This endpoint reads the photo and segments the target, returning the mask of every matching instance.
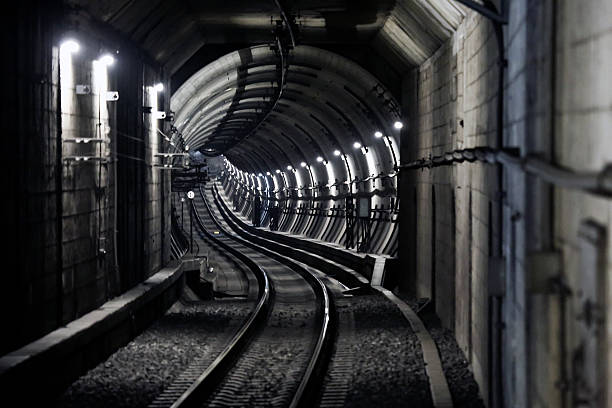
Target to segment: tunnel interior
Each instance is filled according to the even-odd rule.
[[[537,0],[255,0],[251,1],[25,0],[6,13],[0,29],[7,56],[1,70],[6,81],[0,108],[5,118],[3,181],[6,237],[0,316],[11,334],[0,338],[0,355],[16,351],[121,297],[185,256],[183,223],[188,189],[179,180],[194,169],[207,169],[218,201],[243,222],[292,242],[316,243],[322,257],[334,252],[361,259],[360,274],[433,317],[435,328],[456,343],[487,407],[547,406],[612,406],[612,341],[612,245],[607,233],[611,225],[612,104],[608,68],[612,60],[612,6],[609,1]],[[384,277],[374,282],[375,269],[384,263]]]

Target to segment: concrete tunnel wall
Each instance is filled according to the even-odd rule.
[[[44,7],[30,8],[25,3],[14,10],[2,28],[3,47],[10,51],[10,64],[4,64],[3,71],[8,78],[18,78],[7,83],[1,109],[10,118],[5,125],[7,159],[3,161],[2,190],[13,192],[6,208],[4,231],[6,237],[0,312],[3,327],[12,333],[0,339],[0,354],[12,350],[88,312],[146,279],[169,261],[169,176],[153,168],[154,156],[162,144],[156,128],[163,129],[164,124],[143,113],[143,105],[163,110],[169,99],[155,95],[150,86],[164,80],[163,72],[128,44],[114,41],[108,33],[91,26],[71,24],[55,2],[47,2]],[[79,49],[74,54],[59,46],[68,38],[78,41]],[[112,53],[116,62],[108,67],[97,61],[104,52]],[[119,91],[119,101],[105,101],[105,91]],[[75,93],[77,84],[90,85],[91,93],[82,95]],[[98,138],[101,142],[77,143],[74,139]]]
[[[322,200],[315,201],[305,196],[299,196],[288,191],[279,190],[275,192],[266,188],[261,179],[241,171],[226,160],[224,172],[221,178],[224,193],[234,206],[234,210],[251,220],[253,219],[253,199],[258,196],[262,201],[261,226],[265,228],[270,226],[270,208],[278,204],[281,209],[281,215],[278,223],[280,231],[333,243],[343,247],[346,245],[345,194],[323,196]],[[385,197],[376,197],[376,191],[371,195],[384,203],[371,205],[369,243],[366,251],[362,246],[359,251],[384,255],[397,256],[399,227],[399,204],[393,194]],[[357,221],[354,228],[354,243],[350,248],[354,250],[360,245],[364,224]],[[360,197],[369,197],[366,193]]]
[[[502,403],[506,406],[565,406],[582,393],[603,406],[612,405],[612,395],[608,386],[612,373],[611,267],[611,241],[606,238],[612,225],[610,200],[594,194],[553,186],[536,177],[504,167],[499,185],[500,164],[467,163],[400,172],[400,256],[406,269],[403,289],[419,297],[435,298],[435,308],[445,327],[452,329],[472,367],[483,396],[492,404]],[[608,130],[612,124],[608,68],[612,62],[612,5],[605,0],[588,2],[519,0],[510,2],[504,45],[508,66],[503,79],[505,91],[503,147],[518,148],[522,156],[536,155],[573,171],[599,172],[612,160],[612,145]],[[462,149],[482,146],[499,147],[496,138],[498,50],[492,23],[470,11],[451,38],[426,61],[404,77],[402,106],[409,118],[402,140],[402,163]],[[588,296],[608,312],[598,323],[587,328],[581,317]],[[597,361],[580,362],[597,349]],[[581,380],[595,374],[588,387]]]

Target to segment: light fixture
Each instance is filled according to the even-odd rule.
[[[266,173],[267,176],[271,176],[271,174],[269,171],[267,172]]]
[[[303,161],[300,163],[300,166],[304,168],[305,167],[307,166],[307,163]]]
[[[316,158],[317,163],[318,162],[322,162],[324,161],[323,157],[319,156]]]
[[[72,39],[68,39],[63,42],[60,46],[60,50],[63,52],[74,53],[78,52],[80,48],[79,44],[74,40]]]
[[[281,172],[280,168],[279,170],[278,168],[276,171],[277,174],[280,174]]]
[[[153,89],[157,92],[162,92],[164,90],[164,86],[163,83],[158,83],[154,85]]]
[[[111,66],[114,62],[114,58],[113,56],[109,54],[106,54],[101,57],[97,60],[102,64],[107,66]]]
[[[188,149],[189,151],[189,147],[187,144],[185,147],[186,152]]]
[[[336,156],[340,156],[341,154],[340,150],[336,150],[338,149],[334,150],[333,154]]]
[[[395,129],[398,129],[399,130],[403,128],[403,123],[400,121],[396,121],[394,124]]]
[[[292,170],[294,168],[290,165],[289,165],[285,168],[288,170]]]
[[[358,149],[362,147],[361,143],[357,142],[354,142],[353,147],[356,149]]]
[[[258,174],[259,177],[263,177],[263,174],[261,173]]]
[[[383,133],[379,131],[376,131],[374,134],[375,137],[377,138],[381,138],[383,137]]]

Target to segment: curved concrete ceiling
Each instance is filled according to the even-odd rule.
[[[192,151],[198,149],[211,155],[221,152],[239,168],[252,173],[283,171],[289,166],[296,171],[288,172],[287,183],[292,187],[300,187],[311,178],[307,168],[302,168],[301,163],[309,165],[313,178],[325,184],[393,172],[398,158],[397,130],[393,126],[395,121],[402,120],[399,106],[392,96],[373,76],[353,62],[334,53],[310,46],[297,46],[290,54],[286,89],[274,110],[257,129],[244,138],[262,117],[262,109],[270,104],[276,82],[277,55],[266,46],[256,46],[228,54],[203,68],[189,79],[174,93],[170,105],[175,114],[175,125]],[[376,130],[384,133],[387,138],[375,138]],[[317,157],[323,158],[328,164],[317,163]],[[355,142],[368,149],[355,148]]]
[[[63,0],[69,9],[80,15],[86,15],[127,39],[160,64],[169,76],[189,65],[185,63],[200,50],[213,44],[246,44],[242,51],[230,53],[196,72],[172,96],[172,106],[176,113],[176,126],[192,148],[224,152],[238,167],[254,171],[266,171],[289,166],[298,169],[294,178],[297,184],[300,162],[312,163],[320,156],[331,164],[321,167],[313,166],[309,178],[325,181],[353,179],[392,172],[399,158],[399,148],[392,123],[401,117],[397,103],[380,81],[348,59],[312,45],[331,48],[344,55],[352,56],[342,45],[371,50],[382,57],[382,61],[365,61],[369,69],[380,74],[388,66],[396,73],[382,80],[393,89],[397,78],[432,55],[457,27],[465,14],[463,7],[450,0],[281,0],[284,11],[296,18],[299,44],[290,54],[290,68],[282,97],[271,114],[259,125],[263,113],[274,98],[278,82],[277,57],[267,46],[272,39],[271,31],[281,16],[274,0],[252,0],[248,2],[233,0],[109,0],[105,1]],[[363,154],[352,146],[356,142],[368,148]],[[374,139],[373,132],[381,130],[388,138]],[[182,70],[185,79],[196,67]],[[341,153],[340,157],[332,155],[337,150]]]
[[[201,48],[209,44],[236,43],[249,45],[267,43],[272,39],[270,34],[274,21],[281,18],[273,0],[252,0],[248,2],[240,0],[112,0],[102,1],[80,0],[63,0],[76,13],[86,13],[96,20],[109,26],[140,47],[165,68],[167,73],[171,75],[181,68],[185,62]],[[411,66],[419,64],[436,50],[458,25],[464,14],[463,8],[450,0],[295,0],[283,2],[286,10],[297,18],[300,44],[358,44],[372,46],[391,63],[398,72],[404,72]]]

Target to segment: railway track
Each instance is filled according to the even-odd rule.
[[[247,241],[234,234],[205,196],[205,192],[200,190],[201,200],[192,201],[195,221],[207,238],[240,260],[251,269],[256,276],[260,287],[257,304],[249,318],[211,365],[196,359],[175,382],[156,398],[150,406],[158,408],[163,406],[180,407],[204,406],[215,407],[237,406],[294,407],[313,405],[328,363],[337,324],[331,296],[321,280],[296,263]]]

